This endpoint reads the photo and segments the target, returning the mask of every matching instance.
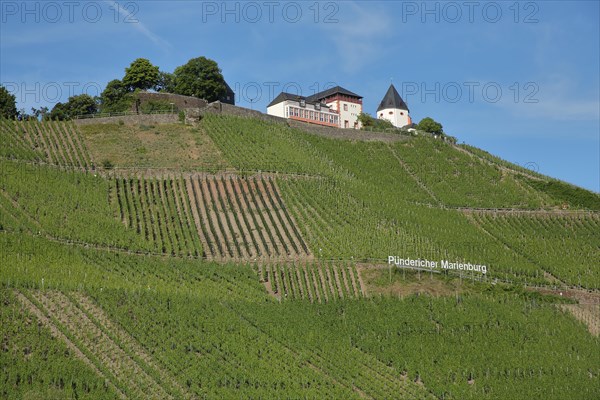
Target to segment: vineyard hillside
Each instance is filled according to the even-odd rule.
[[[199,122],[140,125],[119,123],[78,125],[74,122],[0,120],[0,398],[12,399],[63,398],[74,399],[239,399],[270,398],[393,399],[600,399],[600,195],[513,164],[469,145],[457,145],[435,137],[404,136],[396,140],[371,140],[366,131],[347,140],[265,120],[218,114],[203,116]]]

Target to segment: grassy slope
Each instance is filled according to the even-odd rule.
[[[110,161],[118,168],[143,168],[148,167],[160,169],[195,170],[218,170],[226,168],[228,164],[223,159],[220,153],[206,136],[201,134],[197,129],[179,124],[163,125],[158,126],[150,125],[130,125],[108,124],[106,125],[88,125],[79,127],[83,137],[90,149],[93,157],[100,166],[105,159]]]

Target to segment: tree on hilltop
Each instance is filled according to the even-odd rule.
[[[134,61],[131,64],[125,71],[125,75],[123,79],[123,84],[129,91],[133,91],[137,89],[142,90],[146,90],[155,87],[159,81],[159,76],[160,74],[159,67],[153,65],[149,60],[143,58],[139,58]]]
[[[369,113],[361,112],[357,118],[360,122],[363,128],[371,128],[374,130],[384,131],[387,129],[395,129],[394,125],[387,119],[379,119],[372,117]]]
[[[204,99],[210,102],[218,100],[226,94],[226,83],[216,61],[203,57],[199,57],[189,60],[186,64],[176,68],[174,72],[175,80],[174,93],[182,95],[192,96]]]
[[[430,133],[435,134],[441,135],[444,134],[442,125],[431,118],[430,117],[426,117],[421,120],[417,126],[417,129],[423,131]]]
[[[157,83],[154,88],[158,92],[175,93],[175,75],[172,73],[160,71],[159,74],[159,78]]]
[[[133,101],[133,99],[129,94],[129,90],[121,80],[115,79],[108,83],[105,89],[100,95],[102,112],[119,112],[124,111],[130,108]]]
[[[0,117],[11,119],[17,116],[16,97],[8,91],[5,87],[0,85]]]
[[[49,115],[50,119],[59,120],[68,120],[78,115],[92,114],[97,112],[97,107],[96,100],[91,96],[87,94],[83,94],[81,95],[73,96],[68,99],[67,103],[57,103],[53,108]]]

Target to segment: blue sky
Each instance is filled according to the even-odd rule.
[[[600,192],[600,14],[599,1],[447,2],[397,1],[270,1],[140,1],[136,2],[92,1],[1,1],[0,6],[0,82],[16,95],[19,108],[48,106],[84,91],[95,96],[110,80],[123,77],[124,69],[137,57],[147,58],[169,73],[193,57],[205,56],[216,60],[236,94],[238,105],[263,110],[282,89],[307,95],[337,84],[364,96],[364,110],[372,114],[392,81],[409,106],[414,121],[430,116],[444,124],[445,131],[463,141],[545,174]]]

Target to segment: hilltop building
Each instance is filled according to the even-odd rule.
[[[218,100],[222,103],[230,104],[231,105],[235,105],[235,94],[234,92],[228,84],[229,83],[225,82],[226,89],[226,93]]]
[[[301,121],[315,124],[343,128],[361,129],[360,123],[357,116],[362,112],[362,97],[350,91],[339,86],[335,87],[306,97],[283,92],[278,95],[267,107],[267,114]]]
[[[319,101],[312,101],[303,96],[282,92],[267,106],[267,114],[271,115],[300,121],[310,123],[334,127],[339,127],[339,116],[337,112]]]
[[[391,84],[380,104],[377,110],[377,119],[385,119],[391,122],[395,127],[400,128],[412,124],[412,121],[409,115],[409,110],[407,105],[401,97],[393,85]]]
[[[306,98],[311,101],[319,101],[327,105],[333,110],[337,111],[339,115],[339,128],[345,128],[360,129],[361,126],[357,116],[362,112],[362,101],[363,97],[339,86],[320,92]]]

